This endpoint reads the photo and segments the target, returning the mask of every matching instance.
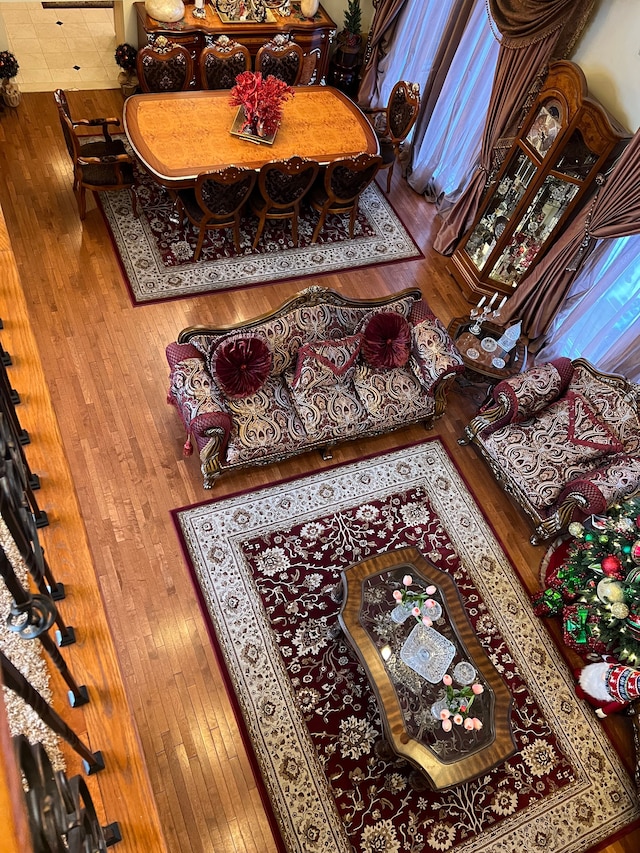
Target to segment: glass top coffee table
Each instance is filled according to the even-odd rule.
[[[442,789],[473,779],[504,761],[516,751],[510,722],[511,694],[482,648],[465,613],[459,593],[452,578],[434,566],[415,548],[404,548],[381,554],[350,567],[342,573],[343,599],[339,620],[345,636],[359,658],[377,698],[387,738],[392,749],[423,771],[433,789]],[[473,716],[482,721],[482,728],[470,730],[455,724],[446,732],[437,714],[446,689],[441,678],[451,675],[454,689],[476,682],[485,689],[473,701]],[[436,603],[433,625],[427,628],[411,614],[401,622],[393,592],[403,588],[403,577],[409,573],[414,581],[412,589],[436,588],[429,597]]]

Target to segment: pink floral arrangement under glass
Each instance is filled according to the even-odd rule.
[[[429,627],[433,625],[435,614],[442,611],[440,606],[432,597],[437,591],[437,587],[434,585],[427,586],[423,591],[409,589],[413,584],[413,579],[411,575],[405,575],[403,579],[403,588],[393,591],[393,597],[399,604],[411,609],[411,614],[415,617],[417,621],[422,623]]]
[[[249,133],[261,137],[265,137],[275,133],[281,121],[284,101],[295,94],[295,90],[283,81],[271,75],[264,78],[261,72],[246,71],[236,76],[236,84],[231,90],[230,105],[235,106],[240,106],[244,109],[245,120],[241,128],[241,133]]]
[[[446,706],[440,710],[439,717],[444,731],[451,731],[454,725],[461,725],[468,731],[479,730],[484,726],[478,717],[472,717],[470,710],[476,696],[481,695],[484,691],[483,685],[477,682],[459,688],[453,687],[453,680],[450,674],[445,674],[442,680],[446,690],[445,702]]]

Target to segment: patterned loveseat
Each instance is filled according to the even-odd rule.
[[[466,428],[461,444],[472,442],[490,466],[500,483],[518,502],[533,520],[536,530],[531,539],[533,544],[556,535],[573,521],[604,512],[607,507],[640,490],[640,387],[618,376],[602,373],[584,359],[560,359],[539,365],[496,385],[492,393],[493,401],[484,407]]]
[[[444,411],[447,386],[463,368],[462,361],[443,325],[434,317],[417,289],[405,290],[392,297],[372,300],[349,299],[327,288],[310,287],[267,315],[227,328],[191,327],[182,331],[177,341],[166,348],[170,372],[169,401],[177,407],[187,432],[185,454],[192,452],[191,435],[198,447],[205,488],[210,488],[221,470],[275,462],[313,448],[321,448],[326,459],[331,457],[327,449],[339,441],[390,431],[421,420],[428,426]]]

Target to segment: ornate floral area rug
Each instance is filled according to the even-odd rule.
[[[134,301],[140,303],[276,282],[283,280],[424,257],[378,186],[373,184],[362,195],[353,240],[348,235],[348,217],[330,216],[317,242],[311,245],[311,237],[319,215],[308,206],[303,207],[299,225],[299,246],[295,247],[291,238],[290,221],[269,220],[256,251],[251,249],[257,223],[256,218],[246,214],[241,223],[241,255],[237,254],[230,229],[208,231],[198,263],[193,261],[198,233],[189,222],[183,230],[168,219],[175,207],[168,194],[141,166],[135,166],[141,217],[133,217],[129,191],[99,193],[101,206]]]
[[[441,442],[435,439],[349,464],[178,511],[174,514],[250,753],[280,836],[281,848],[289,853],[392,853],[533,851],[581,853],[626,829],[640,817],[634,785],[591,709],[574,697],[572,676],[537,617],[506,556]],[[385,739],[377,704],[364,672],[342,635],[334,631],[340,606],[330,596],[344,568],[381,551],[413,545],[455,580],[476,634],[513,696],[512,724],[517,750],[506,762],[475,780],[439,792],[414,787],[411,765],[377,746]]]

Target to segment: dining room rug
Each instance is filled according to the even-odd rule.
[[[140,213],[139,219],[134,216],[129,191],[99,193],[99,202],[133,300],[135,304],[258,285],[425,257],[376,183],[370,185],[361,197],[353,239],[349,238],[348,217],[329,216],[316,244],[310,241],[319,215],[308,206],[303,206],[299,223],[299,246],[292,244],[290,221],[269,220],[256,251],[251,248],[258,220],[247,213],[241,221],[241,254],[237,254],[230,229],[208,231],[199,261],[192,261],[199,234],[189,221],[183,229],[169,220],[174,206],[169,194],[137,163],[135,171]]]
[[[591,709],[575,697],[572,676],[531,604],[499,542],[441,441],[434,438],[386,453],[174,511],[173,516],[253,766],[282,849],[288,853],[390,853],[534,851],[580,853],[628,830],[640,817],[634,784]],[[385,739],[375,696],[355,655],[335,627],[340,605],[330,596],[344,568],[382,551],[412,545],[455,580],[476,635],[513,696],[512,726],[517,748],[513,757],[477,779],[446,790],[418,789],[412,785],[412,766],[377,746]]]

